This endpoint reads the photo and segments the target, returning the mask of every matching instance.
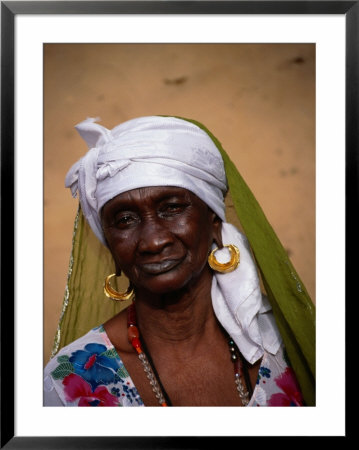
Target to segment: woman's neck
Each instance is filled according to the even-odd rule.
[[[172,293],[162,296],[158,296],[139,291],[136,294],[136,301],[135,301],[138,326],[145,342],[152,346],[163,345],[191,345],[205,336],[219,331],[219,326],[213,310],[211,298],[211,278],[199,283],[180,292]]]

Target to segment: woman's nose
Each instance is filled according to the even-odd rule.
[[[173,237],[167,228],[163,226],[157,221],[152,221],[148,223],[144,223],[141,229],[141,233],[138,246],[138,250],[142,253],[160,253],[165,247],[173,242]]]

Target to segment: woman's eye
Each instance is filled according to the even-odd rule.
[[[124,227],[132,225],[137,222],[137,218],[135,215],[129,214],[123,213],[125,214],[117,215],[115,218],[114,222],[116,227]]]
[[[167,204],[162,207],[160,213],[165,216],[169,216],[179,214],[183,212],[185,210],[186,206],[187,205],[175,203],[170,203],[172,204]]]

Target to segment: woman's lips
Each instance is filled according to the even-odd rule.
[[[163,261],[150,263],[145,263],[140,266],[142,270],[143,271],[148,274],[155,275],[165,273],[171,270],[177,266],[182,261],[182,257],[178,259],[168,259]]]

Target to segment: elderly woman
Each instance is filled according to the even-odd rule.
[[[105,279],[105,294],[116,301],[132,299],[132,303],[118,314],[61,349],[45,367],[44,404],[55,406],[297,406],[314,404],[314,308],[284,251],[251,195],[219,143],[201,124],[180,118],[151,116],[130,120],[108,131],[93,119],[87,119],[76,127],[89,146],[89,152],[73,166],[66,177],[66,186],[79,195],[82,212],[94,233],[112,255],[116,271]],[[224,197],[229,189],[247,235],[255,234],[250,247],[245,236],[226,221]],[[114,278],[124,273],[130,283],[125,293],[114,289]],[[262,293],[257,268],[252,255],[252,250],[261,273],[267,296]]]

